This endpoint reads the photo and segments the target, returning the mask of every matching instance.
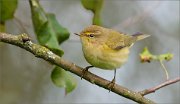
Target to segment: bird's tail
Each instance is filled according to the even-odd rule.
[[[150,36],[150,35],[145,34],[141,33],[138,32],[138,33],[133,34],[132,36],[137,38],[137,41],[144,39]]]

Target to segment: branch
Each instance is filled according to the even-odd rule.
[[[177,78],[170,80],[165,81],[165,82],[158,85],[154,87],[147,89],[144,90],[139,92],[142,96],[152,93],[153,93],[157,90],[161,88],[169,85],[180,81],[180,77],[177,77]]]
[[[83,73],[83,68],[82,68],[78,66],[73,63],[67,61],[55,54],[45,47],[37,44],[32,43],[30,39],[27,35],[27,34],[16,35],[12,35],[7,33],[0,33],[0,41],[14,45],[18,46],[30,52],[36,56],[36,57],[41,58],[51,63],[59,66],[63,68],[64,70],[69,71],[81,77]],[[111,91],[126,98],[130,99],[138,103],[145,104],[154,104],[154,102],[144,97],[139,93],[128,89],[117,84],[115,84]],[[88,72],[82,77],[86,80],[93,84],[95,84],[108,90],[109,90],[107,85],[111,82],[109,81],[89,72]]]

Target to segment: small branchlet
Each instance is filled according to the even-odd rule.
[[[163,61],[169,61],[173,58],[173,54],[171,53],[162,54],[158,55],[154,55],[149,51],[147,47],[146,46],[140,54],[140,59],[142,63],[148,62],[149,63],[152,61],[159,61],[161,66],[162,66],[163,69],[166,75],[166,80],[170,79],[169,78],[169,75],[167,70],[163,63]]]

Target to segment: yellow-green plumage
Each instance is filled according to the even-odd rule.
[[[128,58],[129,52],[130,47],[138,40],[148,37],[147,35],[142,35],[142,34],[134,36],[126,35],[123,34],[113,30],[98,26],[94,25],[92,25],[83,30],[80,34],[81,41],[82,43],[82,47],[85,58],[92,66],[97,67],[102,69],[113,70],[120,67],[126,62]],[[138,38],[139,37],[141,38]]]

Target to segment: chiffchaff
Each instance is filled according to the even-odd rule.
[[[93,25],[86,28],[79,34],[75,33],[76,35],[80,36],[81,41],[82,45],[82,48],[85,58],[92,66],[88,66],[85,71],[86,71],[91,67],[95,67],[107,70],[115,70],[114,79],[113,77],[112,83],[116,82],[115,81],[115,79],[116,69],[121,67],[127,60],[128,59],[129,51],[130,47],[137,41],[143,39],[147,37],[149,37],[149,35],[147,35],[139,33],[132,35],[128,35],[118,32],[114,30],[98,26],[94,25]]]

